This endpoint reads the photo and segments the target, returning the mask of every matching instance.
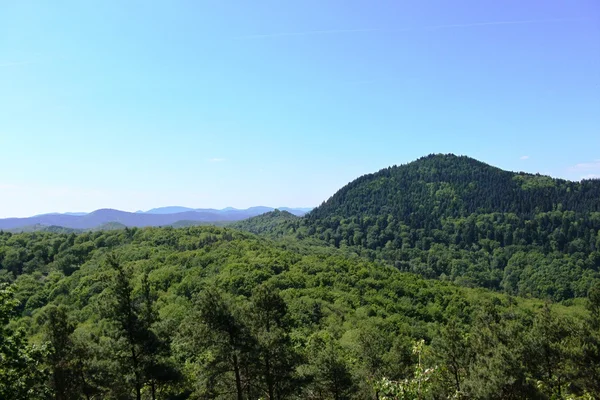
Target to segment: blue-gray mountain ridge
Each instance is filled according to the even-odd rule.
[[[108,223],[118,223],[129,227],[162,226],[170,225],[182,221],[186,221],[206,223],[215,222],[230,222],[237,221],[260,215],[275,210],[270,207],[253,207],[246,209],[235,209],[230,207],[222,210],[212,209],[196,209],[174,206],[170,206],[132,213],[113,209],[101,209],[88,213],[68,213],[62,214],[56,213],[46,214],[25,218],[10,218],[0,219],[0,229],[7,230],[12,230],[35,225],[50,226],[57,226],[74,229],[92,229]],[[295,208],[281,207],[280,210],[289,212],[298,216],[304,215],[311,208]]]

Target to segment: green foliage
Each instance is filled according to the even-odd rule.
[[[300,220],[300,218],[286,211],[275,210],[249,219],[236,222],[230,225],[232,228],[246,231],[257,234],[268,234],[271,236],[276,236],[281,237],[286,235],[295,233],[294,225]]]
[[[593,377],[598,369],[600,290],[590,290],[588,311],[577,301],[570,307],[459,286],[443,280],[430,280],[379,261],[370,261],[342,249],[320,246],[318,240],[299,241],[288,238],[276,241],[227,228],[191,227],[130,229],[72,234],[52,233],[0,234],[2,265],[12,268],[6,276],[12,287],[2,292],[2,383],[10,398],[37,398],[170,399],[358,399],[383,397],[383,389],[377,389],[376,382],[397,382],[405,392],[425,398],[516,398],[524,392],[528,398],[555,398],[598,394]],[[522,252],[511,261],[511,268],[525,268],[544,253]],[[412,342],[423,339],[417,352],[412,354]],[[444,249],[432,246],[437,257]],[[462,267],[458,259],[452,267]],[[424,372],[435,366],[435,373]]]
[[[432,155],[403,166],[386,168],[376,173],[363,176],[345,186],[320,206],[302,218],[291,218],[280,213],[272,213],[237,223],[237,228],[275,238],[288,237],[313,241],[356,253],[372,260],[381,260],[403,271],[417,273],[425,277],[451,281],[469,287],[481,287],[501,291],[511,295],[530,296],[557,301],[585,296],[592,282],[600,276],[600,181],[572,182],[543,176],[503,171],[470,158],[451,155]]]
[[[18,302],[14,296],[13,290],[0,285],[0,399],[7,399],[24,400],[33,398],[40,399],[49,398],[49,394],[43,384],[46,372],[42,365],[42,359],[48,355],[45,346],[33,346],[28,344],[24,329],[13,329],[7,325],[14,315]]]
[[[375,388],[381,400],[415,400],[428,398],[431,391],[431,381],[432,375],[436,373],[436,368],[425,368],[422,364],[421,357],[424,347],[424,340],[418,340],[413,347],[413,352],[418,358],[413,377],[405,379],[401,381],[392,381],[385,377],[376,383]]]

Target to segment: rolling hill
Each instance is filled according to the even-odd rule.
[[[269,207],[253,207],[246,209],[239,209],[227,208],[222,210],[208,209],[188,209],[184,207],[166,207],[142,212],[131,213],[112,209],[102,209],[89,213],[71,213],[61,214],[55,213],[39,215],[27,218],[12,218],[0,219],[0,229],[9,230],[31,230],[34,226],[38,230],[44,226],[55,226],[73,229],[94,229],[109,223],[117,223],[128,227],[165,226],[175,224],[183,220],[189,225],[195,222],[200,224],[217,222],[222,223],[242,220],[275,210]],[[294,209],[284,208],[297,215],[304,215],[307,209]]]

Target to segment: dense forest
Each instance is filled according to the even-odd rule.
[[[236,228],[273,237],[313,238],[331,246],[351,250],[372,260],[383,260],[403,271],[418,273],[427,278],[437,278],[468,286],[489,288],[514,295],[531,296],[558,301],[585,296],[594,280],[599,278],[600,258],[600,180],[585,180],[580,183],[556,179],[544,176],[504,171],[470,158],[451,155],[432,155],[403,166],[389,168],[361,177],[347,185],[304,218],[298,218],[288,213],[274,212],[233,224]]]
[[[600,370],[600,285],[591,289],[589,298],[569,307],[537,300],[528,300],[424,278],[332,248],[273,241],[226,228],[198,227],[190,228],[150,228],[76,234],[43,233],[5,234],[0,235],[0,265],[5,286],[1,292],[2,341],[0,345],[0,398],[13,399],[145,398],[330,399],[459,397],[464,398],[554,398],[577,395],[599,396],[598,377]]]
[[[52,232],[0,233],[0,399],[446,399],[600,399],[600,235],[600,181],[576,183],[498,170],[467,157],[430,156],[407,165],[389,168],[351,183],[302,219],[284,211],[276,211],[226,227],[134,228],[75,233],[56,229]]]

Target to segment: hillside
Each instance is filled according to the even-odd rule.
[[[82,398],[131,399],[138,390],[141,398],[185,399],[256,399],[271,390],[278,399],[365,399],[410,389],[415,398],[525,398],[551,399],[559,392],[572,395],[596,394],[593,370],[599,362],[578,352],[584,342],[590,352],[600,347],[594,318],[581,307],[563,307],[425,279],[323,246],[290,251],[288,245],[226,228],[196,227],[192,228],[138,228],[77,234],[39,233],[18,234],[0,233],[0,280],[11,284],[10,290],[0,290],[0,332],[7,341],[0,341],[0,397],[15,399]],[[422,380],[420,375],[429,367],[430,379]]]
[[[525,217],[538,213],[557,210],[581,212],[600,212],[600,179],[577,182],[555,179],[545,176],[505,171],[468,157],[449,154],[427,156],[406,165],[389,167],[373,174],[364,175],[345,186],[325,202],[307,215],[309,219],[368,217],[390,215],[416,228],[425,227],[444,218],[464,217],[472,214],[511,213]]]
[[[272,237],[283,236],[295,233],[294,227],[300,219],[299,217],[294,215],[287,211],[276,210],[248,219],[237,222],[230,225],[231,228],[242,230],[257,234],[267,234]]]
[[[593,280],[599,278],[600,262],[600,180],[573,182],[543,176],[505,171],[470,158],[451,155],[432,155],[405,165],[392,167],[359,178],[342,188],[328,200],[301,219],[280,220],[269,225],[262,220],[254,218],[236,226],[242,229],[272,237],[287,235],[302,239],[308,237],[320,239],[334,247],[350,249],[370,259],[384,260],[400,270],[418,273],[426,277],[448,280],[468,286],[478,286],[520,295],[561,300],[585,295]]]

